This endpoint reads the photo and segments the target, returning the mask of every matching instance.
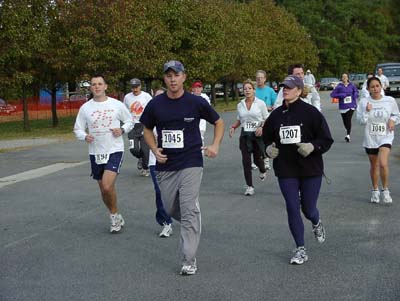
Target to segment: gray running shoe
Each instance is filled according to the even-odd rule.
[[[298,265],[302,264],[308,260],[308,254],[307,256],[305,247],[299,247],[294,250],[294,254],[292,258],[290,260],[290,264],[298,264]]]
[[[142,170],[143,168],[142,162],[142,158],[139,158],[137,164],[137,166],[138,170]]]
[[[192,265],[183,265],[180,272],[180,275],[194,275],[196,272],[197,270],[196,259]]]
[[[261,181],[264,181],[266,179],[267,175],[266,171],[265,173],[260,173],[259,177]]]
[[[317,225],[313,225],[313,231],[316,239],[319,243],[323,243],[325,240],[325,230],[321,221],[321,219]]]

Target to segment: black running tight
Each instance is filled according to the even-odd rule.
[[[341,113],[342,118],[344,126],[347,132],[347,135],[350,135],[351,129],[351,125],[352,125],[351,121],[354,110],[350,110],[345,113]]]

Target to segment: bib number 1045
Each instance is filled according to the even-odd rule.
[[[184,146],[184,138],[183,131],[181,130],[162,130],[162,147],[165,148],[183,148]]]

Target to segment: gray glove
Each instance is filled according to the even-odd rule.
[[[273,142],[273,143],[269,145],[266,149],[266,154],[272,159],[276,158],[279,154],[279,150],[280,149],[276,148],[275,142]]]
[[[314,149],[314,147],[312,143],[296,143],[296,146],[298,146],[297,152],[303,156],[303,157],[307,157]]]

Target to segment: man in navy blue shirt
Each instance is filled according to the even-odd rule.
[[[217,156],[224,131],[224,123],[216,111],[203,98],[184,91],[183,84],[186,79],[185,68],[181,62],[173,60],[164,64],[164,81],[167,87],[167,92],[156,97],[148,103],[139,121],[144,125],[144,138],[157,159],[156,165],[157,177],[165,209],[169,215],[181,223],[181,244],[183,259],[181,271],[181,275],[193,275],[197,272],[196,253],[199,244],[201,229],[201,216],[199,204],[199,193],[203,169],[203,162],[202,149],[205,156],[212,158]],[[199,127],[200,119],[204,119],[215,126],[214,131],[214,138],[212,144],[203,147]],[[153,132],[154,126],[157,131],[157,142]]]

